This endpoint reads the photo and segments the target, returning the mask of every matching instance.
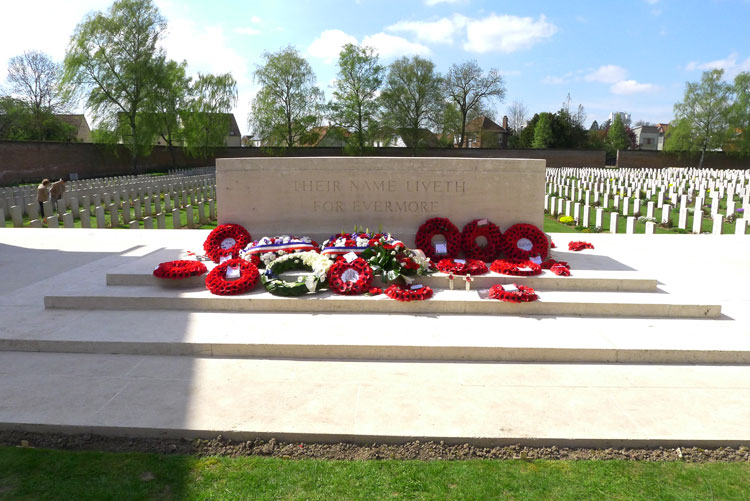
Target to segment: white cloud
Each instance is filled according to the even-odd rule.
[[[251,22],[255,24],[258,24],[262,22],[261,18],[257,16],[252,16],[251,18]]]
[[[249,27],[243,27],[241,28],[235,28],[234,32],[239,34],[248,35],[257,35],[261,34],[261,30]]]
[[[738,61],[739,57],[738,53],[732,52],[725,58],[701,63],[692,61],[686,65],[685,69],[689,71],[697,71],[695,70],[706,71],[716,69],[721,69],[725,70],[724,79],[732,79],[739,73],[745,71],[750,71],[750,58],[748,58],[743,61]]]
[[[428,43],[439,43],[452,44],[454,35],[467,25],[468,19],[464,16],[455,13],[451,18],[443,18],[433,21],[400,21],[386,28],[387,31],[406,32],[412,32],[418,39]]]
[[[466,0],[424,0],[424,4],[428,6],[433,6],[444,3],[447,4],[456,4],[464,2]]]
[[[500,15],[492,14],[486,18],[470,21],[467,26],[467,40],[463,46],[465,50],[478,53],[495,52],[509,53],[528,48],[551,36],[558,31],[554,24],[548,22],[543,14],[536,20],[530,17],[520,17],[508,15]]]
[[[605,83],[615,83],[624,80],[627,76],[627,72],[624,68],[614,65],[605,65],[590,73],[583,78],[588,81],[593,81]]]
[[[633,94],[637,93],[650,92],[656,89],[656,86],[652,84],[640,83],[634,80],[625,80],[615,83],[610,89],[613,94]]]
[[[406,55],[429,55],[431,52],[429,48],[419,43],[411,42],[404,38],[387,34],[382,32],[373,35],[367,36],[362,40],[362,45],[371,47],[384,59],[399,57]]]
[[[565,83],[565,79],[561,77],[549,76],[549,75],[542,79],[542,83],[552,85],[557,85]]]
[[[333,30],[326,30],[322,32],[320,36],[311,43],[307,50],[310,55],[314,57],[323,59],[326,64],[330,64],[337,61],[343,46],[348,43],[357,44],[356,38],[340,30],[335,29]]]
[[[660,0],[643,0],[647,3],[651,5],[653,5],[657,4]]]

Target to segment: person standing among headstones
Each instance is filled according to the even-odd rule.
[[[43,179],[43,180],[37,189],[37,199],[39,206],[39,215],[44,218],[44,211],[43,202],[50,200],[49,186],[50,182],[49,179]]]
[[[52,184],[50,191],[50,200],[53,206],[53,212],[57,207],[57,203],[62,197],[62,195],[65,190],[65,183],[62,177],[60,179]]]

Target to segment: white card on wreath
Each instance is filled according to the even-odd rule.
[[[541,256],[532,256],[531,258],[530,256],[530,261],[534,262],[536,264],[541,265],[542,261],[542,260]]]
[[[436,243],[434,247],[435,247],[435,253],[438,254],[447,254],[447,244],[445,243]]]
[[[240,278],[240,266],[232,267],[233,266],[228,266],[226,272],[226,277],[227,279],[231,279]]]
[[[466,262],[466,260],[464,259],[455,259],[455,263],[458,264],[465,264]]]
[[[424,287],[422,284],[415,284],[410,287],[411,290],[418,290]]]
[[[525,267],[519,267],[518,270],[524,272],[529,272],[533,271],[532,268],[524,266]]]
[[[515,292],[519,291],[519,290],[515,284],[504,284],[503,287],[504,291],[509,292]]]
[[[357,254],[353,252],[349,252],[343,256],[347,263],[351,263],[352,262],[358,258],[358,256]]]
[[[219,264],[222,264],[227,261],[233,258],[232,257],[231,255],[223,255],[225,256],[221,256],[219,260]]]
[[[488,225],[488,220],[486,219],[481,219],[477,222],[477,226],[484,226]]]

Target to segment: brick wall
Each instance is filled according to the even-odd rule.
[[[137,172],[132,171],[130,155],[125,146],[107,147],[99,144],[21,141],[0,141],[0,186],[12,185],[24,182],[38,182],[44,178],[54,179],[76,173],[79,179],[160,171],[172,168],[172,161],[168,148],[164,146],[156,146],[148,157],[139,159]],[[417,156],[436,157],[501,158],[545,158],[548,167],[603,167],[605,160],[605,151],[565,149],[515,149],[478,148],[474,149],[427,149],[418,151]],[[270,148],[250,148],[232,147],[219,150],[216,156],[220,158],[268,156],[343,156],[341,148],[318,147]],[[182,149],[176,148],[177,168],[215,165],[215,158],[197,159],[187,157]],[[411,150],[406,148],[374,148],[369,155],[403,157],[412,156]]]
[[[696,167],[700,159],[700,152],[694,153],[683,153],[655,151],[638,151],[620,150],[617,156],[617,166],[623,168],[656,168],[679,167]],[[734,155],[728,155],[723,152],[707,152],[704,161],[704,168],[727,169],[750,169],[750,157],[741,157]]]

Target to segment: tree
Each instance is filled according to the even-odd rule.
[[[265,145],[284,145],[290,147],[300,142],[304,142],[312,127],[319,123],[323,94],[315,85],[316,81],[315,75],[310,65],[292,46],[275,53],[264,52],[263,58],[265,62],[262,66],[258,66],[254,74],[255,80],[262,87],[251,104],[250,126]]]
[[[732,86],[722,80],[723,70],[718,69],[704,72],[700,82],[687,82],[682,102],[676,103],[674,107],[676,122],[681,129],[670,135],[665,146],[666,150],[701,151],[701,155],[698,167],[702,169],[706,150],[720,147],[725,139],[727,130]]]
[[[733,92],[735,97],[734,101],[729,110],[729,130],[732,142],[729,146],[733,149],[744,155],[750,154],[750,73],[744,72],[737,75],[734,80],[734,85]]]
[[[522,103],[518,101],[515,101],[508,107],[507,112],[509,119],[509,127],[514,133],[518,133],[526,126],[528,113],[527,107]]]
[[[352,145],[358,153],[362,153],[366,146],[372,145],[372,135],[377,128],[375,119],[379,110],[377,99],[377,92],[382,84],[386,69],[378,63],[378,57],[370,47],[362,47],[352,44],[346,44],[340,53],[338,62],[339,70],[332,101],[329,105],[330,118],[334,125],[346,128],[352,132],[350,139]]]
[[[533,141],[531,145],[534,148],[548,148],[551,144],[553,139],[552,126],[552,118],[550,113],[545,112],[540,114],[535,126],[534,131]]]
[[[60,88],[61,67],[43,52],[35,51],[27,51],[21,55],[12,57],[9,61],[7,79],[9,86],[9,92],[19,100],[28,110],[30,115],[28,139],[42,140],[61,139],[56,132],[63,128],[59,124],[55,124],[56,118],[54,114],[66,111],[68,106],[68,100],[66,95]]]
[[[147,116],[151,122],[150,127],[156,136],[160,136],[166,144],[170,152],[173,167],[176,167],[175,147],[184,141],[183,126],[181,114],[188,108],[191,89],[191,78],[186,75],[186,62],[178,63],[174,61],[169,61],[159,66],[156,78],[156,85],[153,89],[149,99]]]
[[[502,77],[497,69],[493,68],[485,75],[475,60],[471,60],[460,64],[452,64],[444,81],[444,90],[446,95],[457,105],[462,117],[458,146],[464,148],[467,118],[471,112],[488,100],[495,99],[501,102],[505,94],[505,90]]]
[[[594,120],[591,125],[589,130],[592,131],[596,131],[600,130],[600,128],[598,122],[595,120]]]
[[[384,119],[387,124],[403,133],[405,142],[411,145],[414,154],[424,144],[425,136],[420,130],[433,124],[438,120],[443,108],[444,99],[441,86],[441,78],[434,70],[434,62],[417,56],[411,58],[403,57],[393,62],[390,66],[385,86],[380,97],[383,108]]]
[[[86,104],[97,121],[117,131],[117,135],[126,145],[131,152],[133,169],[137,169],[137,156],[149,153],[153,144],[153,132],[146,117],[141,113],[148,109],[148,100],[157,83],[161,65],[166,64],[159,42],[166,28],[166,21],[151,0],[116,0],[106,13],[98,12],[88,14],[75,30],[66,54],[62,84],[69,85],[78,92],[87,93]]]
[[[607,133],[607,137],[606,142],[611,151],[615,152],[619,150],[623,150],[628,148],[630,142],[620,115],[616,115],[613,122]]]
[[[206,158],[212,155],[216,147],[225,146],[225,139],[230,129],[230,113],[237,100],[236,80],[229,73],[219,75],[205,74],[199,74],[198,78],[191,88],[190,96],[186,111],[182,115],[184,123],[184,132],[186,151],[189,155],[201,158]]]

